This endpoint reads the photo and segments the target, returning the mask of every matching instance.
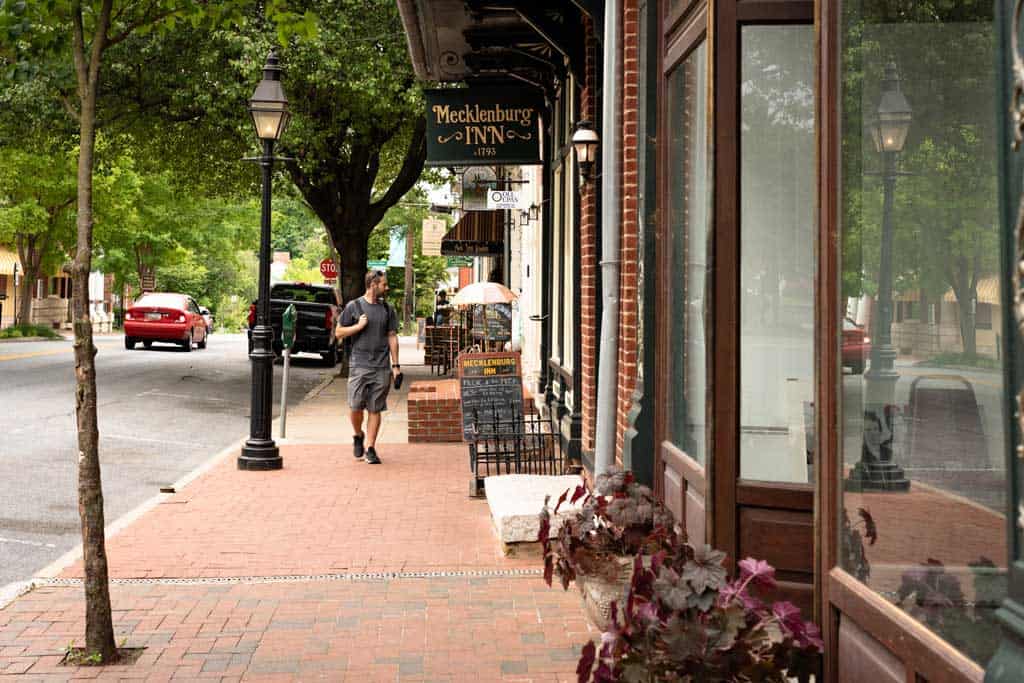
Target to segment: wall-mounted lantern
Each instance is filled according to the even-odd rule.
[[[584,120],[577,123],[572,139],[572,143],[576,153],[580,177],[583,183],[590,182],[593,178],[596,158],[600,140],[590,121]]]

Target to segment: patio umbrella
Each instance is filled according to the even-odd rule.
[[[464,287],[456,294],[451,303],[456,306],[462,306],[478,304],[489,304],[510,303],[517,299],[517,295],[500,283],[486,282],[477,282]]]

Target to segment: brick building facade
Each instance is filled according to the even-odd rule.
[[[589,477],[605,460],[601,376],[614,369],[613,457],[652,486],[690,538],[725,551],[730,572],[742,557],[761,557],[777,568],[781,593],[821,624],[826,644],[822,681],[982,680],[1017,681],[1024,661],[1024,567],[1016,493],[1024,488],[1011,415],[1021,349],[1011,316],[1013,242],[1024,154],[1012,152],[1010,126],[994,131],[990,122],[1007,115],[1015,41],[1013,2],[916,10],[897,0],[857,3],[834,0],[584,0],[540,4],[523,0],[397,0],[418,77],[473,86],[504,77],[510,89],[528,83],[545,97],[542,209],[533,255],[539,294],[520,315],[540,328],[524,351],[537,371],[535,403],[558,419],[564,442]],[[906,587],[922,573],[958,584],[938,618],[924,614]],[[587,120],[603,138],[593,179],[583,181],[571,150],[573,130]],[[879,539],[866,550],[872,571],[860,574],[850,558],[852,538],[864,538],[868,518]],[[602,318],[617,311],[616,354],[602,357]],[[933,320],[906,293],[925,288],[942,299]],[[602,291],[602,263],[618,264],[617,291]],[[879,311],[862,330],[849,302]],[[958,336],[976,345],[976,357],[938,358],[969,348]],[[603,252],[608,230],[619,237],[617,253]],[[937,150],[956,148],[959,162],[948,164]]]

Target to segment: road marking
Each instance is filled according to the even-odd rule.
[[[208,444],[184,441],[178,441],[166,439],[155,439],[116,434],[100,433],[101,439],[108,438],[141,442],[159,444],[173,444],[197,447],[206,447]]]
[[[56,544],[38,542],[0,537],[0,543],[11,543],[31,546],[35,547],[56,548]]]
[[[12,354],[0,355],[0,361],[6,361],[59,354],[68,352],[73,350],[73,348],[60,348],[60,349]]]
[[[36,357],[63,354],[61,353],[73,352],[74,346],[58,348],[57,349],[29,352],[0,355],[0,361],[8,361]],[[94,345],[98,348],[112,340],[103,339],[105,340],[94,340]]]

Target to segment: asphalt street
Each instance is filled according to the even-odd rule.
[[[249,432],[250,372],[245,335],[213,333],[207,348],[186,353],[177,347],[154,345],[152,350],[125,350],[122,336],[97,336],[97,361],[100,452],[107,524],[146,500]],[[0,343],[0,587],[26,579],[81,542],[77,502],[77,437],[74,409],[74,367],[71,341]],[[296,355],[292,360],[288,404],[295,405],[330,372],[317,356]],[[281,365],[275,365],[274,414],[279,413]]]

